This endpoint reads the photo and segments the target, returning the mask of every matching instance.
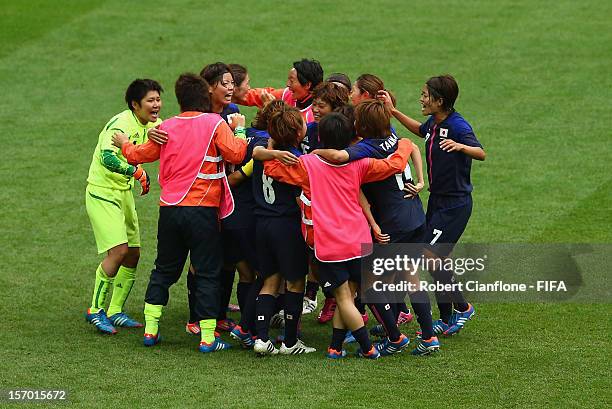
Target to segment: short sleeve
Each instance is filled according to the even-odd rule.
[[[373,157],[375,152],[373,148],[365,143],[359,142],[345,149],[349,155],[349,162],[357,161],[364,158]]]

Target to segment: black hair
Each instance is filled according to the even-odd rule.
[[[205,79],[198,75],[191,73],[183,73],[178,78],[175,84],[175,93],[181,112],[191,111],[206,112],[210,112],[210,98],[208,90],[208,84]]]
[[[442,109],[447,112],[454,110],[454,104],[458,96],[459,92],[458,84],[452,75],[447,74],[444,75],[433,77],[427,80],[426,85],[430,95],[435,100],[442,100]]]
[[[352,84],[349,77],[345,74],[343,73],[331,73],[333,74],[329,75],[325,81],[337,84],[340,84],[345,87],[350,93],[352,86]]]
[[[299,83],[303,86],[310,82],[310,90],[313,90],[317,85],[323,81],[323,70],[320,64],[317,60],[302,59],[293,63],[293,67],[296,70]]]
[[[319,123],[318,128],[319,135],[323,148],[341,150],[348,147],[353,138],[354,134],[353,126],[347,117],[337,112],[332,112],[322,118]]]
[[[239,64],[229,64],[228,66],[230,70],[234,80],[236,86],[240,86],[245,79],[248,73],[247,68]]]
[[[146,96],[148,92],[152,91],[156,91],[161,94],[163,92],[163,88],[161,86],[157,81],[149,79],[136,79],[129,85],[126,91],[125,96],[125,100],[129,109],[133,112],[134,108],[131,103],[135,101],[140,104],[140,101]]]
[[[204,78],[211,87],[222,81],[224,73],[230,73],[234,79],[233,74],[229,66],[222,62],[217,62],[212,64],[207,65],[200,71],[200,76]]]

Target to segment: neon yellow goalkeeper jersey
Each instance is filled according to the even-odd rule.
[[[144,143],[147,139],[147,130],[160,124],[163,120],[159,119],[154,123],[142,124],[131,110],[125,110],[112,118],[104,127],[99,135],[98,141],[89,170],[88,183],[92,185],[120,190],[127,190],[131,189],[134,183],[131,176],[134,171],[134,167],[128,164],[126,160],[121,153],[121,150],[112,145],[112,137],[114,133],[121,132],[129,136],[130,142],[136,144]]]

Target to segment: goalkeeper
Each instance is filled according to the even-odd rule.
[[[129,165],[119,150],[113,146],[111,139],[115,132],[121,132],[129,136],[130,143],[141,144],[147,140],[147,131],[162,122],[159,115],[162,104],[160,93],[164,91],[158,82],[148,79],[137,79],[130,84],[125,95],[125,100],[129,109],[122,112],[111,118],[100,133],[89,171],[86,192],[86,208],[93,230],[99,254],[106,253],[104,258],[97,268],[91,305],[86,314],[86,320],[97,327],[102,333],[113,334],[117,332],[115,327],[125,327],[138,328],[144,326],[123,312],[123,307],[135,281],[135,274],[140,255],[140,235],[137,215],[133,196],[131,190],[136,180],[141,186],[141,195],[148,193],[150,184],[149,177],[142,167]],[[107,295],[114,286],[108,312],[105,311]]]

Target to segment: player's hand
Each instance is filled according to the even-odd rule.
[[[158,144],[162,145],[167,143],[168,139],[168,134],[166,131],[159,129],[156,127],[152,128],[150,128],[147,132],[148,139],[149,139]]]
[[[418,195],[423,188],[424,188],[424,183],[422,182],[418,182],[417,184],[413,184],[408,182],[406,182],[403,191],[407,193],[404,196],[404,198],[412,198]]]
[[[393,110],[395,107],[393,104],[392,99],[389,93],[385,90],[381,90],[377,92],[376,98],[381,101],[382,101],[389,110]]]
[[[389,243],[391,237],[387,234],[383,234],[379,226],[376,223],[371,226],[375,238],[378,243],[385,244]]]
[[[124,143],[129,143],[129,137],[123,133],[119,132],[116,132],[112,137],[112,144],[118,148],[121,149]]]
[[[150,188],[150,180],[149,176],[146,172],[141,166],[136,166],[136,170],[132,176],[141,184],[141,196],[145,195],[149,192]]]
[[[268,104],[270,102],[276,99],[274,95],[269,92],[265,90],[262,90],[260,94],[260,97],[262,102],[262,106],[264,106]]]
[[[229,115],[228,116],[228,123],[233,132],[237,127],[243,127],[244,129],[246,121],[245,116],[239,113],[234,113]]]
[[[275,158],[285,165],[286,165],[290,166],[298,163],[298,159],[295,155],[290,152],[284,151],[277,151],[276,155],[275,153]]]
[[[465,147],[465,145],[459,143],[449,138],[445,138],[439,144],[441,149],[446,152],[452,152],[456,151],[458,152],[462,151]]]

